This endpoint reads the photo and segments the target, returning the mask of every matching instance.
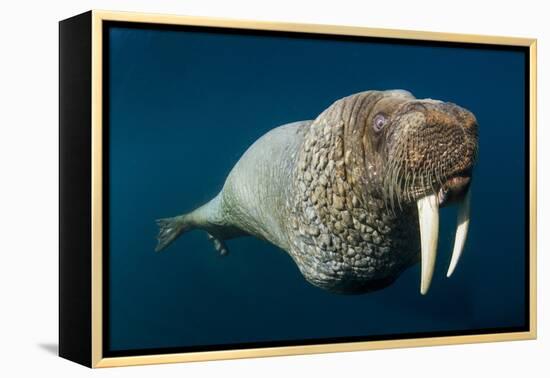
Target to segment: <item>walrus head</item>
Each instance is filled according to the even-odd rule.
[[[417,99],[405,91],[385,91],[369,112],[365,133],[366,150],[372,153],[372,159],[378,162],[374,165],[382,183],[382,195],[391,209],[408,204],[417,203],[421,240],[421,292],[426,293],[430,284],[434,268],[438,239],[439,217],[439,208],[455,202],[458,206],[458,215],[455,242],[447,277],[452,274],[462,252],[467,234],[470,215],[470,199],[469,188],[478,148],[477,122],[475,116],[469,111],[455,104],[429,99]]]
[[[303,128],[304,139],[297,152],[292,192],[287,198],[289,210],[288,221],[292,256],[308,281],[327,290],[343,293],[361,293],[379,289],[390,284],[408,267],[421,260],[421,293],[426,294],[434,271],[439,225],[439,208],[455,202],[459,206],[456,238],[448,275],[452,273],[464,246],[469,222],[469,188],[477,150],[477,123],[472,113],[454,104],[428,99],[417,99],[406,90],[366,91],[342,98],[323,111],[307,128]]]

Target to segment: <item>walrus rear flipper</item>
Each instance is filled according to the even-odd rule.
[[[158,243],[155,249],[156,252],[160,252],[168,246],[183,233],[191,228],[190,223],[186,219],[185,215],[177,216],[176,217],[160,219],[156,221],[159,227]]]

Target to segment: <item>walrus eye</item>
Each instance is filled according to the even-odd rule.
[[[376,132],[380,132],[383,128],[386,125],[387,121],[386,117],[382,114],[377,114],[379,115],[376,115],[373,121],[373,128]]]

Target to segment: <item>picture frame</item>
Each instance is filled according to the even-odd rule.
[[[535,339],[536,335],[536,46],[536,39],[396,30],[344,26],[267,22],[93,10],[60,22],[59,81],[60,155],[59,314],[59,356],[92,368],[193,361],[367,350],[391,348]],[[300,339],[291,335],[279,340],[198,343],[179,347],[170,340],[164,348],[157,339],[142,347],[112,349],[113,313],[109,311],[111,293],[109,283],[117,273],[108,251],[115,236],[110,225],[121,223],[112,219],[113,203],[113,185],[126,182],[112,175],[115,171],[111,165],[122,140],[129,145],[138,143],[135,135],[126,134],[128,127],[118,137],[113,134],[113,113],[119,110],[109,100],[118,71],[114,71],[117,57],[123,56],[124,48],[117,55],[112,52],[113,43],[111,31],[117,28],[170,34],[170,42],[140,35],[133,40],[138,52],[142,42],[139,38],[152,38],[148,45],[175,43],[162,51],[175,51],[174,46],[182,47],[178,36],[191,32],[209,32],[211,37],[224,45],[224,36],[231,35],[233,41],[237,38],[257,38],[260,42],[256,46],[262,46],[264,38],[282,38],[281,47],[299,41],[313,41],[324,53],[331,54],[327,44],[368,43],[389,47],[397,51],[399,47],[474,51],[478,53],[512,52],[521,55],[522,69],[508,75],[522,80],[522,102],[514,102],[523,118],[523,127],[510,125],[510,130],[525,139],[515,160],[524,184],[520,189],[523,198],[507,198],[513,203],[522,204],[518,214],[526,227],[513,229],[525,246],[513,259],[521,259],[522,268],[515,279],[522,287],[516,290],[522,310],[514,308],[512,313],[521,313],[521,326],[503,326],[457,330],[451,328],[428,332],[416,331],[398,331],[380,334],[338,335]],[[131,309],[146,307],[137,296],[120,314],[123,319]],[[254,64],[256,50],[243,42],[243,51],[248,51],[247,60]],[[125,263],[132,267],[134,273],[148,277],[129,256]],[[172,56],[156,55],[154,61],[168,62]],[[187,54],[207,54],[196,46]],[[155,338],[150,335],[141,335],[136,343]],[[238,86],[231,88],[233,97],[240,97]],[[126,36],[116,43],[127,43],[132,36]],[[249,302],[256,303],[260,297],[248,297]],[[197,92],[206,98],[207,87]],[[134,189],[126,187],[117,190],[129,193]],[[185,158],[193,164],[199,156]],[[144,105],[136,101],[132,106],[137,109]],[[232,165],[238,160],[238,156],[231,155]],[[212,100],[213,107],[221,106],[217,100]],[[168,68],[179,73],[175,65]],[[489,151],[491,143],[483,142]],[[134,328],[128,328],[127,339]],[[154,219],[149,220],[154,231]],[[186,330],[178,337],[183,340]],[[201,329],[208,326],[194,324]],[[319,114],[325,108],[317,107]],[[227,118],[237,117],[228,113]]]

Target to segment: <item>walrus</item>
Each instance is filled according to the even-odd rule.
[[[440,208],[452,204],[458,205],[456,236],[447,277],[452,274],[463,250],[470,219],[470,185],[478,148],[478,126],[475,116],[469,111],[455,104],[431,99],[416,99],[410,92],[403,90],[372,90],[351,95],[336,101],[313,120],[294,122],[272,129],[251,145],[231,170],[220,192],[209,202],[183,215],[156,220],[160,228],[156,251],[161,251],[183,233],[195,229],[205,230],[219,253],[227,254],[226,240],[237,237],[251,235],[269,242],[287,252],[308,282],[327,291],[346,294],[359,294],[388,287],[405,269],[421,261],[420,293],[427,294],[432,279],[437,251]]]

